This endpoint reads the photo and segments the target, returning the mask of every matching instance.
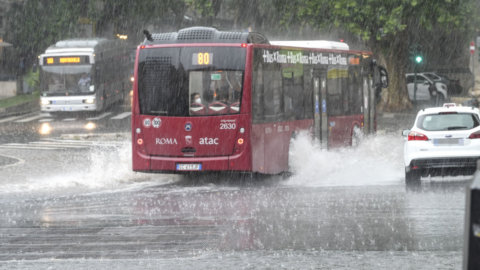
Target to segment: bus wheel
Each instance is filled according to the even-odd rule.
[[[296,137],[296,133],[294,131],[291,136],[288,148],[287,166],[287,170],[286,171],[282,173],[283,178],[286,179],[292,176],[293,174],[293,168],[292,161],[294,157],[293,156],[292,150],[293,148],[292,146]]]
[[[352,135],[351,142],[352,147],[358,147],[360,144],[364,136],[362,129],[355,125],[352,131]]]

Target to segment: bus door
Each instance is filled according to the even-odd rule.
[[[324,71],[318,71],[313,73],[313,83],[314,93],[313,97],[315,106],[314,107],[314,135],[315,139],[320,145],[322,149],[327,149],[328,143],[328,128],[327,105],[326,99],[327,97],[327,73]]]
[[[364,126],[364,132],[367,134],[372,134],[375,130],[375,97],[374,88],[372,84],[372,80],[367,76],[363,76],[363,100],[364,98],[363,104]]]

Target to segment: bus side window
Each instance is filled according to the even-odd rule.
[[[280,66],[277,64],[272,64],[263,72],[264,76],[264,106],[265,120],[270,121],[274,121],[283,120],[283,113],[284,109],[283,102],[283,96],[282,77]]]
[[[304,119],[314,118],[313,111],[314,113],[313,104],[313,86],[311,82],[312,82],[312,72],[314,72],[310,69],[307,69],[305,65],[304,68],[303,79],[302,86],[303,84],[304,105],[303,104],[304,112]]]
[[[329,104],[327,107],[327,112],[329,116],[343,115],[343,109],[342,86],[342,78],[340,78],[340,70],[336,69],[328,70],[327,81],[327,88],[328,92],[327,95],[327,104]]]
[[[282,74],[283,85],[284,89],[284,94],[285,118],[288,119],[293,119],[295,118],[294,103],[295,96],[294,87],[294,73],[289,70],[284,70]]]
[[[253,76],[252,99],[252,107],[253,119],[254,123],[258,123],[264,121],[264,100],[263,102],[264,97],[263,93],[264,89],[263,76],[263,64],[259,61],[254,64]],[[255,57],[255,59],[259,60],[262,58]]]

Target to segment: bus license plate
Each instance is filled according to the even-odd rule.
[[[192,163],[188,164],[176,164],[176,170],[179,171],[201,171],[202,169],[202,164],[195,164]]]

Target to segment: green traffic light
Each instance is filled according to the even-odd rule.
[[[420,56],[416,56],[415,58],[415,62],[419,64],[423,61],[423,58]]]

